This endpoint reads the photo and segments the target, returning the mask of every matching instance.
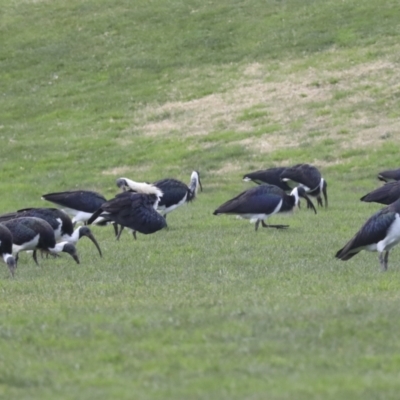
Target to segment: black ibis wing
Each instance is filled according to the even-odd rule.
[[[361,228],[345,246],[336,253],[335,257],[343,260],[347,260],[349,259],[360,251],[365,247],[377,243],[385,238],[390,227],[397,214],[388,207],[386,207],[370,217]]]
[[[19,214],[18,212],[9,212],[11,213],[7,213],[0,215],[0,222],[5,222],[13,219],[18,218]]]
[[[164,193],[160,200],[158,204],[159,207],[165,206],[167,208],[177,204],[188,194],[189,190],[188,186],[184,183],[178,180],[170,178],[166,178],[168,179],[163,179],[153,183],[153,185],[160,189]]]
[[[38,246],[36,247],[45,249],[54,247],[56,244],[53,228],[44,220],[39,218],[33,217],[20,217],[4,222],[4,225],[11,231],[13,238],[13,243],[17,245],[21,245],[30,241],[37,235],[40,235]]]
[[[60,225],[60,221],[61,219],[62,230],[62,234],[66,233],[71,235],[73,232],[73,226],[71,218],[67,214],[61,210],[56,208],[24,208],[26,209],[21,209],[16,212],[16,217],[34,217],[43,219],[50,224],[53,230],[57,230]]]
[[[58,192],[46,194],[41,197],[46,200],[54,203],[64,207],[89,213],[95,212],[106,200],[102,195],[98,193],[93,191],[82,190],[72,191]]]
[[[144,234],[150,234],[162,229],[167,226],[165,218],[157,212],[151,204],[145,205],[141,200],[137,200],[132,202],[131,206],[131,210],[129,214],[125,220],[125,226]]]
[[[92,224],[100,215],[108,221],[114,221],[118,223],[114,218],[114,214],[118,214],[121,209],[129,208],[130,204],[130,197],[133,195],[139,195],[135,192],[130,191],[126,191],[116,195],[114,198],[104,202],[92,215],[87,221],[88,225]]]
[[[92,223],[100,215],[109,220],[142,233],[147,234],[155,232],[165,227],[166,223],[165,219],[154,209],[154,204],[157,198],[156,195],[128,192],[124,192],[119,194],[114,198],[104,203],[98,211],[96,211],[88,221],[88,224]]]
[[[385,181],[392,180],[399,181],[400,179],[400,169],[395,169],[393,170],[389,170],[383,171],[378,174],[378,179],[387,182]]]
[[[321,181],[321,175],[317,168],[311,165],[307,164],[298,164],[292,167],[287,168],[283,171],[280,177],[282,180],[286,180],[294,182],[298,184],[302,184],[312,190],[317,187],[318,187]]]
[[[291,189],[287,183],[282,181],[280,177],[283,172],[286,168],[284,167],[275,167],[267,169],[255,171],[247,174],[243,176],[243,180],[251,180],[258,184],[264,183],[274,185],[280,188],[285,191],[290,191]]]
[[[252,188],[239,194],[239,195],[228,201],[223,204],[214,211],[214,215],[221,214],[271,214],[282,201],[282,196],[276,193],[282,192],[278,187],[270,185],[260,185],[260,186]]]
[[[0,223],[0,254],[12,254],[12,247],[13,241],[12,234],[8,228],[4,225]]]
[[[359,200],[366,202],[374,202],[382,204],[388,205],[394,202],[400,198],[400,181],[393,181],[395,182],[390,182],[372,191],[366,195]]]

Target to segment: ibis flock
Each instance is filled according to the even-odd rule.
[[[97,192],[86,190],[74,190],[44,194],[41,198],[59,207],[27,208],[0,215],[0,255],[14,277],[20,252],[25,251],[31,252],[35,263],[38,264],[37,253],[58,257],[63,252],[69,254],[78,264],[80,261],[76,247],[79,240],[85,236],[92,241],[101,257],[103,253],[89,225],[112,225],[117,241],[125,227],[131,231],[135,240],[137,232],[144,234],[151,234],[167,227],[167,214],[194,200],[202,186],[199,173],[193,170],[188,184],[172,178],[163,179],[152,182],[139,182],[123,177],[116,179],[116,186],[122,191],[109,200]],[[311,199],[315,198],[318,206],[328,208],[327,182],[315,166],[308,164],[298,164],[290,167],[278,167],[255,171],[242,176],[244,181],[251,181],[257,184],[225,202],[213,211],[214,215],[229,214],[253,221],[256,232],[260,225],[265,228],[286,229],[288,225],[268,224],[268,218],[277,213],[288,213],[300,206],[301,198],[305,201],[307,208],[316,214],[317,211]],[[362,197],[360,201],[381,203],[387,206],[371,216],[348,243],[335,254],[338,259],[348,260],[362,250],[377,251],[382,270],[387,270],[389,252],[400,240],[400,169],[380,172],[377,179],[385,181],[384,185]]]

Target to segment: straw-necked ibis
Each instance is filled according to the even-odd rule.
[[[34,250],[34,259],[37,265],[37,260],[35,250],[41,250],[52,254],[56,254],[63,252],[70,254],[79,265],[79,260],[75,246],[72,243],[65,241],[57,243],[55,238],[54,231],[50,224],[41,218],[31,217],[23,217],[12,219],[3,223],[11,232],[13,239],[13,252],[17,262],[19,252],[23,251]]]
[[[388,205],[394,202],[400,198],[400,181],[392,181],[394,182],[389,182],[378,188],[363,196],[360,200],[364,202],[373,202]]]
[[[327,188],[327,183],[321,175],[320,171],[316,167],[309,164],[299,164],[285,169],[280,176],[283,181],[288,183],[291,186],[302,186],[306,191],[309,196],[316,197],[319,206],[323,206],[322,195],[324,196],[325,203],[325,207],[329,206],[328,205]]]
[[[89,227],[85,226],[76,227],[75,231],[71,218],[63,211],[55,208],[25,208],[18,211],[0,215],[0,222],[22,217],[35,217],[44,219],[53,228],[56,241],[66,241],[76,245],[76,244],[80,238],[87,237],[93,242],[101,257],[102,253],[100,247]]]
[[[157,210],[165,217],[169,213],[184,204],[193,201],[197,195],[198,189],[202,190],[202,187],[199,174],[197,171],[193,171],[191,177],[189,185],[177,179],[169,178],[158,180],[150,185],[157,187],[162,191],[163,195],[158,203]],[[123,190],[131,190],[135,192],[147,193],[143,189],[147,183],[139,183],[126,178],[119,178],[117,181],[117,186]]]
[[[255,222],[255,230],[257,230],[261,221],[262,227],[287,228],[289,225],[269,225],[264,222],[267,218],[277,213],[291,212],[299,203],[301,196],[307,201],[308,207],[313,209],[316,214],[316,209],[308,197],[303,187],[297,187],[292,190],[291,194],[288,194],[277,186],[271,185],[261,185],[247,190],[241,193],[237,196],[223,204],[214,211],[213,215],[226,214],[233,214],[245,219],[249,219],[251,222]]]
[[[344,261],[348,260],[357,254],[362,250],[375,251],[379,252],[379,259],[382,270],[386,271],[388,267],[388,260],[389,252],[394,246],[400,242],[400,199],[372,215],[348,243],[336,253],[336,258],[340,259]]]
[[[131,229],[136,240],[136,231],[145,234],[151,234],[167,226],[165,218],[156,211],[159,199],[162,194],[158,188],[153,187],[153,193],[146,193],[124,192],[119,194],[114,198],[104,203],[88,220],[88,224],[91,224],[96,218],[101,217],[108,221],[112,221],[123,227]],[[118,240],[122,230],[121,229],[117,238]]]
[[[255,171],[244,175],[243,178],[244,181],[252,181],[258,184],[268,184],[277,186],[286,192],[290,192],[292,189],[287,183],[281,180],[281,175],[286,168],[287,167],[273,167],[275,168],[270,168],[262,170]]]

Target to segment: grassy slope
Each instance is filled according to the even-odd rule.
[[[317,398],[396,398],[399,387],[399,284],[396,252],[392,255],[389,273],[379,274],[375,255],[361,254],[345,264],[335,261],[333,255],[378,206],[358,203],[358,197],[374,187],[377,170],[398,166],[398,119],[399,99],[395,68],[382,69],[386,73],[349,80],[337,72],[383,62],[397,66],[400,6],[394,1],[361,1],[253,2],[150,1],[20,2],[1,1],[1,32],[4,44],[0,56],[1,179],[2,211],[43,204],[38,200],[43,192],[79,187],[98,189],[110,198],[115,192],[114,179],[122,173],[151,181],[170,174],[186,181],[191,168],[201,169],[205,188],[197,202],[169,216],[169,230],[133,242],[127,233],[116,244],[109,229],[94,229],[106,258],[99,260],[93,247],[83,240],[79,245],[83,266],[72,265],[72,260],[44,260],[42,268],[35,268],[27,255],[22,257],[16,280],[10,280],[4,268],[1,284],[0,394],[8,398],[133,398],[219,398]],[[248,186],[239,182],[243,173],[266,165],[308,161],[321,165],[329,183],[330,209],[315,216],[304,210],[289,218],[275,217],[274,222],[289,222],[292,228],[284,232],[261,231],[256,234],[248,223],[211,215],[213,208]],[[248,86],[254,77],[243,79],[249,64],[260,67],[258,82],[280,84],[288,79],[301,80],[312,70],[308,89],[322,86],[331,96],[284,110],[291,114],[302,106],[305,113],[286,122],[262,103],[243,108],[228,124],[216,123],[206,136],[185,134],[196,126],[184,119],[180,128],[159,136],[146,134],[151,123],[178,122],[180,117],[161,107],[168,102],[189,102],[215,93],[232,97],[239,81]],[[298,131],[298,143],[262,152],[241,144],[244,138],[291,140]],[[357,146],[357,130],[379,127],[382,120],[388,128],[373,142]],[[361,125],[354,124],[353,115],[362,109],[368,117]],[[245,121],[251,128],[239,129]]]

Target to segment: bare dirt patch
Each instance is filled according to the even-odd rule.
[[[235,87],[223,93],[217,93],[189,101],[173,101],[160,105],[148,105],[135,114],[135,127],[139,127],[146,136],[178,135],[182,137],[205,136],[217,131],[229,130],[248,133],[247,139],[236,142],[257,152],[268,153],[280,148],[298,146],[310,140],[314,142],[328,138],[337,139],[339,146],[347,147],[373,146],[382,142],[387,136],[384,132],[390,132],[391,139],[400,139],[400,120],[390,116],[390,110],[397,107],[400,90],[400,70],[394,62],[384,59],[338,69],[326,68],[296,68],[285,65],[280,72],[268,73],[268,66],[257,63],[248,65],[243,68],[242,78],[236,82]],[[253,132],[265,128],[265,134],[253,136]],[[280,126],[271,133],[267,128],[273,125]],[[340,133],[343,129],[348,132],[345,136]],[[252,110],[256,111],[252,117]]]

